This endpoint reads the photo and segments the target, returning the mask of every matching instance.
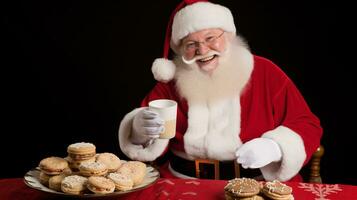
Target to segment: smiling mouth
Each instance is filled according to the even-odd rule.
[[[208,63],[213,60],[213,59],[217,57],[217,55],[213,55],[202,59],[196,60],[202,63]]]

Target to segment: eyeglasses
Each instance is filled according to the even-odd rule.
[[[216,45],[216,44],[218,40],[224,33],[224,30],[222,33],[216,36],[210,36],[206,38],[204,39],[206,40],[199,42],[201,41],[190,41],[186,43],[183,44],[183,46],[185,53],[190,53],[194,52],[199,48],[200,44],[207,46],[213,47],[212,46]]]

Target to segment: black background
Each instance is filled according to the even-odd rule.
[[[5,35],[1,40],[3,52],[1,62],[2,98],[3,102],[1,136],[1,165],[0,178],[15,177],[22,177],[26,171],[36,166],[41,159],[48,156],[66,156],[66,147],[72,143],[82,141],[95,143],[98,152],[113,152],[122,156],[118,144],[117,132],[120,121],[126,113],[137,107],[142,98],[155,84],[150,68],[153,60],[162,56],[162,48],[166,26],[169,16],[179,0],[161,0],[159,1],[117,1],[113,2],[93,1],[44,1],[25,1],[2,6],[2,25]],[[294,81],[305,97],[313,112],[320,118],[324,131],[322,142],[326,151],[322,161],[322,174],[324,183],[333,183],[357,184],[357,177],[354,166],[351,162],[354,157],[355,112],[354,81],[351,65],[345,62],[348,58],[342,55],[340,45],[343,37],[338,36],[341,32],[338,3],[299,1],[290,2],[282,1],[267,2],[253,1],[214,1],[230,8],[235,18],[237,30],[248,42],[253,53],[270,59],[282,68]]]

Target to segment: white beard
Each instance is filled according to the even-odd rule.
[[[182,62],[180,58],[176,58],[174,61],[177,67],[175,77],[180,95],[190,101],[208,101],[208,102],[238,95],[248,81],[253,67],[253,60],[252,55],[247,48],[246,44],[243,43],[242,39],[237,36],[233,41],[227,45],[227,50],[223,53],[221,57],[218,57],[219,61],[217,69],[213,72],[211,76],[199,69],[199,67],[196,63],[189,65]]]
[[[235,151],[242,144],[239,138],[240,128],[240,94],[249,80],[253,67],[253,57],[241,39],[237,36],[227,47],[226,51],[222,56],[218,57],[219,61],[218,66],[214,72],[210,75],[201,71],[196,63],[191,65],[187,65],[177,58],[174,61],[177,67],[175,77],[179,94],[186,99],[189,107],[188,116],[188,128],[184,136],[185,150],[189,159],[200,158],[206,158],[222,160],[231,160],[235,158]]]

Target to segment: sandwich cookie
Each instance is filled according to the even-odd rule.
[[[106,194],[114,192],[115,188],[115,184],[110,180],[104,177],[98,176],[92,176],[88,178],[87,187],[88,189],[94,193],[99,194]]]
[[[109,179],[113,181],[115,185],[116,190],[122,191],[126,191],[132,189],[134,184],[133,180],[131,179],[130,175],[126,174],[118,173],[111,173],[106,177]]]
[[[116,171],[118,172],[130,176],[134,183],[134,186],[141,184],[146,174],[146,164],[142,162],[138,161],[129,161],[125,163]]]
[[[49,178],[50,180],[51,176],[46,174],[47,173],[45,173],[41,171],[39,175],[39,179],[40,183],[46,186],[48,186]]]
[[[99,162],[105,164],[107,166],[108,172],[113,172],[117,171],[121,164],[121,162],[120,160],[115,154],[111,153],[99,153],[96,158],[96,162]]]
[[[236,179],[229,180],[227,185],[224,187],[225,195],[226,200],[263,200],[263,198],[262,197],[258,195],[260,191],[261,186],[260,185],[256,180],[248,178],[234,178]]]
[[[98,162],[94,162],[92,163],[82,163],[79,167],[79,171],[81,175],[89,177],[90,176],[101,176],[106,175],[108,171],[106,165],[103,164]]]
[[[85,177],[76,175],[72,175],[64,178],[61,183],[61,189],[64,193],[75,194],[83,194],[84,192],[87,188],[86,186],[87,182],[88,179]]]
[[[61,186],[62,180],[68,175],[62,174],[54,176],[52,176],[49,180],[49,184],[48,184],[50,189],[54,189],[53,190],[61,192],[62,191]]]
[[[273,180],[275,181],[267,182],[265,183],[263,189],[262,188],[262,193],[267,197],[273,200],[293,200],[294,198],[292,194],[292,188],[283,183],[277,180]]]
[[[82,142],[78,142],[80,143],[75,143],[68,146],[67,149],[68,156],[72,158],[72,159],[76,161],[87,160],[92,158],[95,157],[96,153],[96,148],[94,144],[90,143]]]
[[[65,169],[69,168],[68,163],[65,159],[58,157],[49,157],[40,161],[39,166],[42,172],[46,173],[48,175],[57,175],[62,173]]]
[[[91,163],[95,162],[96,158],[94,157],[91,158],[86,160],[82,160],[76,161],[78,160],[74,160],[70,157],[68,156],[64,158],[68,161],[69,164],[69,167],[74,171],[79,171],[79,166],[83,163]]]

